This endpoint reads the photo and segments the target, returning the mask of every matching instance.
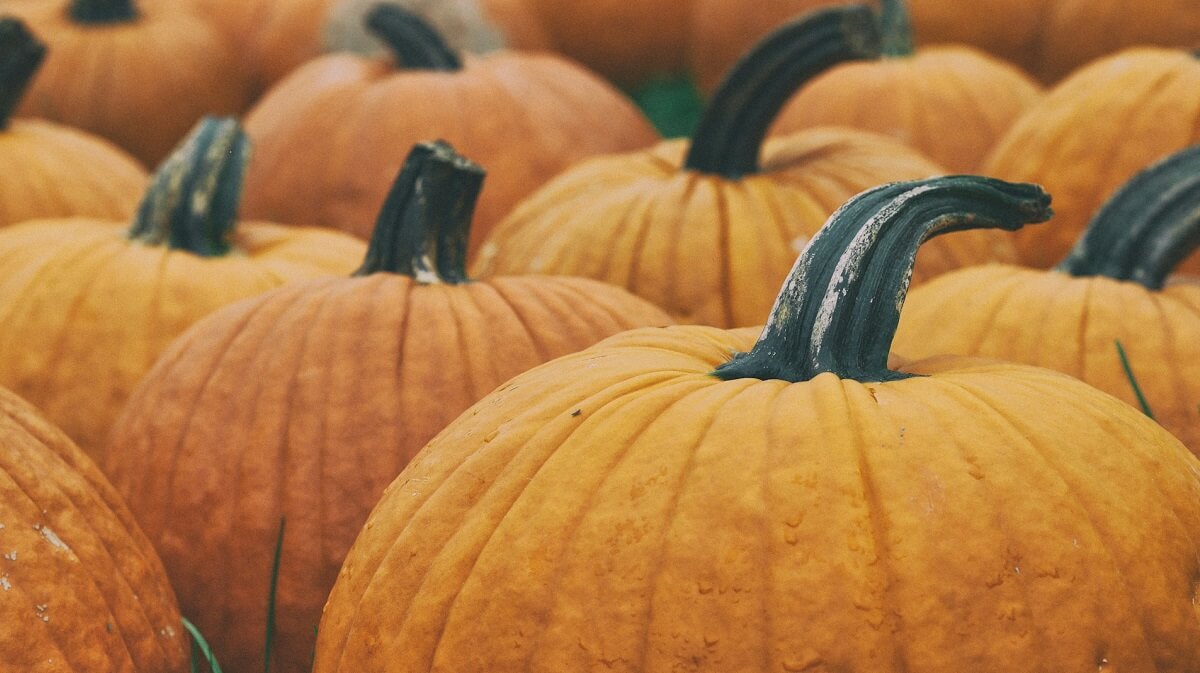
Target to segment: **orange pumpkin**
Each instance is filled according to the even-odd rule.
[[[207,114],[227,114],[240,111],[248,101],[247,74],[238,66],[237,55],[211,25],[181,2],[138,2],[130,0],[43,0],[36,2],[12,3],[3,9],[19,16],[49,45],[49,55],[38,79],[33,83],[18,110],[19,114],[52,120],[95,133],[116,143],[148,166],[162,161],[195,123]]]
[[[353,546],[327,604],[320,627],[314,673],[631,671],[635,673],[821,671],[952,673],[1013,670],[1014,662],[1048,671],[1116,670],[1191,673],[1200,661],[1200,622],[1196,618],[1200,517],[1200,462],[1166,432],[1128,406],[1062,374],[1038,368],[960,358],[928,360],[889,370],[888,352],[917,246],[929,235],[978,226],[1014,227],[1048,217],[1047,196],[1034,187],[963,176],[879,187],[847,204],[814,239],[795,267],[757,344],[752,332],[693,327],[629,332],[516,377],[439,434],[390,486]]]
[[[184,673],[187,669],[188,641],[174,596],[159,558],[118,496],[93,463],[59,430],[51,425],[29,404],[0,387],[0,624],[0,668],[7,672],[72,673],[95,671],[137,673]]]
[[[489,168],[493,176],[481,200],[473,234],[476,242],[521,199],[555,174],[587,156],[647,146],[657,137],[646,121],[626,98],[576,65],[553,56],[501,51],[460,60],[423,20],[385,4],[371,14],[371,23],[406,64],[402,69],[390,60],[345,54],[330,54],[306,64],[270,91],[248,116],[247,129],[256,144],[256,160],[247,179],[246,213],[254,217],[327,226],[368,238],[373,206],[383,198],[403,158],[387,148],[407,147],[431,137],[442,137]]]
[[[1089,65],[1065,80],[1017,121],[1003,137],[981,169],[985,173],[1006,179],[1029,181],[1045,185],[1055,196],[1057,216],[1053,225],[1019,233],[1016,240],[1024,264],[1046,269],[1064,257],[1086,226],[1090,217],[1118,188],[1140,170],[1175,151],[1200,142],[1200,57],[1183,51],[1157,48],[1139,48],[1127,50]],[[1200,273],[1200,260],[1194,260],[1183,268]]]
[[[295,280],[351,270],[362,253],[362,243],[339,233],[262,223],[244,223],[232,233],[246,152],[246,139],[234,121],[206,120],[156,175],[132,224],[93,218],[37,220],[0,230],[0,368],[0,383],[28,399],[101,463],[104,437],[131,391],[169,342],[192,323],[221,306]]]
[[[1138,405],[1138,395],[1126,372],[1116,342],[1127,352],[1148,406],[1160,422],[1200,456],[1200,285],[1193,283],[1166,284],[1168,273],[1189,253],[1200,247],[1200,150],[1200,145],[1182,152],[1140,174],[1123,188],[1096,216],[1067,258],[1052,272],[1009,266],[983,266],[947,274],[914,292],[903,317],[895,346],[905,356],[920,357],[938,353],[986,356],[1051,368],[1074,376],[1129,403]],[[954,329],[937,329],[953,314]]]
[[[271,564],[280,518],[287,522],[278,577],[277,626],[272,671],[308,673],[321,609],[352,540],[385,487],[428,440],[473,403],[512,376],[552,358],[574,352],[627,328],[670,323],[665,313],[619,289],[579,278],[516,277],[467,282],[465,274],[465,240],[483,172],[439,143],[415,148],[382,210],[365,264],[353,278],[333,278],[297,283],[232,306],[201,321],[176,342],[138,388],[112,433],[106,469],[161,553],[186,612],[208,636],[220,660],[232,671],[254,671],[262,660]]]
[[[943,169],[896,141],[848,129],[817,129],[781,139],[759,151],[767,129],[778,110],[800,84],[835,63],[876,55],[878,33],[870,10],[859,6],[818,11],[770,36],[732,72],[713,99],[689,147],[681,142],[668,142],[648,151],[593,160],[563,174],[524,203],[498,227],[482,249],[476,269],[479,274],[548,273],[589,277],[619,285],[667,310],[679,321],[729,327],[762,324],[796,254],[840,203],[857,193],[883,183],[944,173]],[[960,238],[935,241],[924,251],[916,272],[921,280],[964,265],[994,259],[1016,260],[1013,248],[998,232],[973,232]]]
[[[973,48],[955,45],[931,46],[914,51],[906,0],[882,0],[883,60],[841,65],[818,77],[795,96],[780,114],[772,133],[785,134],[809,128],[832,125],[859,128],[889,135],[909,144],[954,172],[975,172],[1002,134],[1041,97],[1040,85],[1016,67]]]
[[[146,180],[145,172],[134,160],[109,143],[91,135],[50,122],[32,119],[11,120],[10,116],[38,69],[45,54],[45,47],[25,29],[23,22],[11,18],[0,19],[0,163],[6,167],[0,182],[0,227],[40,217],[94,216],[99,217],[125,217],[133,214]]]

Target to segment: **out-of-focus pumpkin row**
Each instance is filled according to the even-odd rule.
[[[1056,670],[1197,673],[1200,648],[1200,282],[1200,91],[1200,4],[1035,2],[743,0],[0,0],[0,349],[0,671],[173,673],[202,667],[208,645],[228,673],[614,671],[668,672]],[[662,140],[625,91],[682,74],[707,95],[692,136]]]

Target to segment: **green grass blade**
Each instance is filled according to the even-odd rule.
[[[268,602],[267,624],[265,638],[264,673],[269,673],[275,631],[276,609],[276,596],[286,522],[286,518],[281,518],[273,560]]]
[[[1146,399],[1134,373],[1131,366],[1125,350],[1120,340],[1116,340],[1115,343],[1121,364],[1144,414],[1154,420],[1154,415]]]
[[[191,669],[192,673],[197,673],[197,649],[206,662],[211,673],[223,673],[223,672],[206,640],[196,627],[192,623],[186,619],[182,619],[183,625],[191,637],[196,647],[192,649],[191,658]]]

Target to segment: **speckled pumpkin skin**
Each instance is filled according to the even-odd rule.
[[[351,272],[361,260],[366,246],[340,233],[261,223],[242,223],[233,239],[235,250],[227,257],[209,258],[130,241],[125,234],[127,225],[111,221],[78,218],[36,221],[0,229],[0,382],[37,406],[100,464],[106,434],[136,384],[172,340],[198,319],[227,304],[295,280]]]
[[[1063,259],[1098,208],[1121,186],[1137,172],[1169,154],[1200,142],[1200,59],[1182,50],[1140,48],[1127,50],[1094,63],[1074,73],[1019,119],[1000,140],[981,172],[1008,180],[1039,183],[1054,195],[1055,220],[1049,225],[1024,229],[1014,235],[1023,264],[1047,269]],[[1189,273],[1200,273],[1200,257],[1194,256],[1180,268]]]
[[[173,594],[159,559],[120,498],[94,465],[70,440],[24,401],[0,387],[0,625],[0,669],[6,673],[183,673],[187,671],[188,641]]]
[[[843,64],[808,83],[785,107],[772,131],[779,135],[819,126],[847,126],[889,135],[907,143],[955,173],[974,173],[997,141],[1019,117],[1041,97],[1041,88],[1034,80],[1014,66],[975,49],[955,46],[920,48],[912,56]]]
[[[681,327],[627,333],[519,376],[476,405],[434,440],[390,486],[349,554],[322,619],[314,673],[489,673],[611,670],[625,673],[819,671],[952,673],[1013,670],[1013,661],[1041,670],[1190,673],[1200,667],[1200,545],[1200,464],[1179,442],[1126,404],[1051,370],[951,358],[911,364],[907,369],[929,377],[867,385],[824,374],[807,383],[748,380],[722,382],[707,374],[733,352],[749,349],[759,331]]]
[[[617,288],[585,279],[515,277],[458,285],[422,285],[403,275],[378,273],[360,279],[324,279],[294,284],[214,314],[183,335],[147,376],[113,430],[106,469],[161,554],[188,616],[203,629],[228,671],[256,671],[261,666],[271,562],[280,518],[287,520],[279,581],[277,634],[272,672],[308,673],[320,613],[345,555],[382,491],[424,444],[468,407],[509,378],[554,357],[575,352],[622,330],[671,322],[665,313]]]
[[[765,320],[785,276],[808,240],[843,202],[860,192],[884,183],[943,174],[946,170],[890,138],[848,129],[815,129],[767,143],[761,173],[736,180],[680,169],[687,146],[683,141],[668,141],[649,151],[596,159],[563,174],[527,200],[499,226],[480,251],[475,269],[478,275],[544,273],[590,277],[621,286],[663,308],[681,322],[727,327],[760,324]],[[914,281],[919,282],[952,269],[989,260],[1016,260],[1015,251],[1002,233],[974,231],[935,239],[921,249]]]
[[[939,353],[983,356],[1050,368],[1067,373],[1135,406],[1139,404],[1121,364],[1114,342],[1120,339],[1155,417],[1195,453],[1200,456],[1200,284],[1178,282],[1156,292],[1136,283],[1118,281],[1100,276],[1077,278],[1064,274],[991,264],[948,274],[909,294],[893,348],[908,357],[920,358]],[[953,316],[954,329],[944,329],[948,316]]]

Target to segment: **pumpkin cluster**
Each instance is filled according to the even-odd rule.
[[[1191,1],[961,0],[228,0],[0,0],[0,339],[0,673],[681,673],[929,673],[1000,672],[1200,673],[1200,144],[1200,13]]]

